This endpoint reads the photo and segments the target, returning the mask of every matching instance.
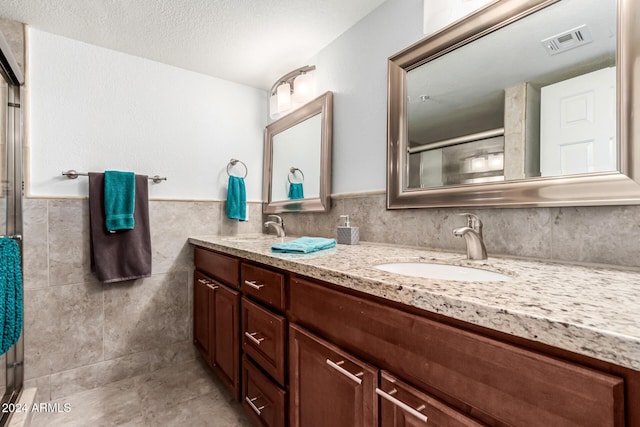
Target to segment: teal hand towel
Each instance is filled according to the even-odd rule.
[[[246,190],[244,180],[244,178],[236,176],[229,176],[228,185],[228,189],[226,205],[226,211],[228,219],[237,219],[241,221],[246,221]]]
[[[289,187],[288,198],[292,200],[300,199],[304,199],[303,184],[301,183],[291,183]]]
[[[278,253],[308,253],[330,248],[335,247],[336,243],[335,239],[322,238],[316,237],[309,237],[305,236],[291,241],[275,244],[271,246],[271,251]]]
[[[6,353],[19,339],[22,331],[23,323],[23,305],[22,278],[20,258],[20,250],[18,244],[15,240],[8,238],[0,238],[0,324],[2,327],[2,334],[0,334],[0,354]]]
[[[131,230],[134,228],[135,192],[135,174],[132,172],[110,171],[105,171],[104,178],[104,198],[105,224],[108,231],[112,233],[121,230]]]

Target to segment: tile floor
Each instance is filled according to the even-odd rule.
[[[137,427],[176,426],[248,427],[252,425],[245,416],[239,403],[232,402],[228,394],[221,384],[201,361],[195,360],[186,363],[124,380],[99,388],[79,393],[51,402],[60,408],[60,412],[48,412],[34,413],[30,425],[34,427],[51,427],[118,426]],[[65,404],[70,409],[64,413]]]

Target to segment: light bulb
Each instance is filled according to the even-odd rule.
[[[313,75],[306,73],[302,73],[294,79],[294,86],[293,101],[297,103],[305,103],[310,100],[313,96]]]
[[[278,87],[277,92],[277,102],[278,112],[285,111],[291,107],[291,89],[289,83],[284,82]]]

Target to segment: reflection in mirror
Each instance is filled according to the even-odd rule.
[[[565,0],[552,5],[411,70],[407,74],[407,92],[409,176],[408,188],[479,183],[543,176],[552,176],[617,170],[615,99],[616,7],[615,0]]]
[[[395,55],[389,60],[388,137],[388,208],[427,206],[545,206],[640,203],[636,164],[638,153],[633,147],[630,113],[638,101],[630,89],[639,52],[635,46],[638,35],[633,19],[639,6],[633,0],[535,0],[524,2],[498,0]]]
[[[272,201],[282,201],[288,199],[301,199],[300,195],[312,198],[320,198],[320,167],[321,141],[321,115],[319,113],[282,132],[273,136]],[[303,176],[309,176],[309,180],[305,181]]]
[[[302,211],[327,211],[329,208],[331,169],[332,111],[332,93],[328,92],[266,127],[265,136],[265,154],[263,194],[265,198],[263,209],[264,213],[272,213]]]

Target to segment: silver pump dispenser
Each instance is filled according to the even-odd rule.
[[[358,244],[359,240],[359,227],[352,227],[350,224],[350,220],[349,215],[340,215],[340,219],[344,218],[345,221],[343,226],[337,226],[337,243],[341,244],[345,244],[352,245]]]

